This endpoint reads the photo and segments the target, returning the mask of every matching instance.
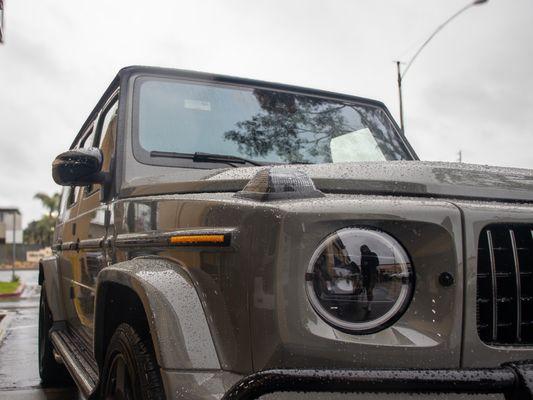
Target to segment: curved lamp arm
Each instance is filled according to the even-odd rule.
[[[406,67],[401,75],[402,80],[414,61],[420,53],[433,38],[449,23],[458,16],[468,9],[476,5],[484,4],[489,0],[476,0],[471,3],[465,6],[459,10],[442,23],[437,28],[420,47],[413,56],[407,63]]]

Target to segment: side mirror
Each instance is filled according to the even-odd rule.
[[[55,159],[52,164],[52,173],[54,181],[58,184],[64,186],[84,186],[96,183],[101,183],[105,181],[105,174],[101,173],[103,157],[99,148],[91,148],[83,149],[78,149],[70,150],[59,155]]]

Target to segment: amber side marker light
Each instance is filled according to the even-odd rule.
[[[215,234],[213,235],[186,235],[172,236],[169,240],[171,244],[177,244],[175,245],[184,244],[226,244],[226,239],[225,235],[219,234]]]

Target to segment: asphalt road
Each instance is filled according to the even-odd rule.
[[[37,283],[37,271],[24,271],[18,274],[28,284],[20,300],[0,300],[0,310],[7,311],[10,320],[3,340],[0,344],[0,399],[27,400],[37,400],[82,399],[75,388],[41,388],[38,371],[37,356],[38,336],[37,332],[38,318],[39,287]],[[5,277],[0,272],[0,280]]]

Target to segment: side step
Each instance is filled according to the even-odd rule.
[[[98,377],[97,366],[94,359],[91,355],[84,342],[66,329],[50,331],[50,338],[54,346],[68,370],[85,397],[89,397],[95,390],[98,384]]]

